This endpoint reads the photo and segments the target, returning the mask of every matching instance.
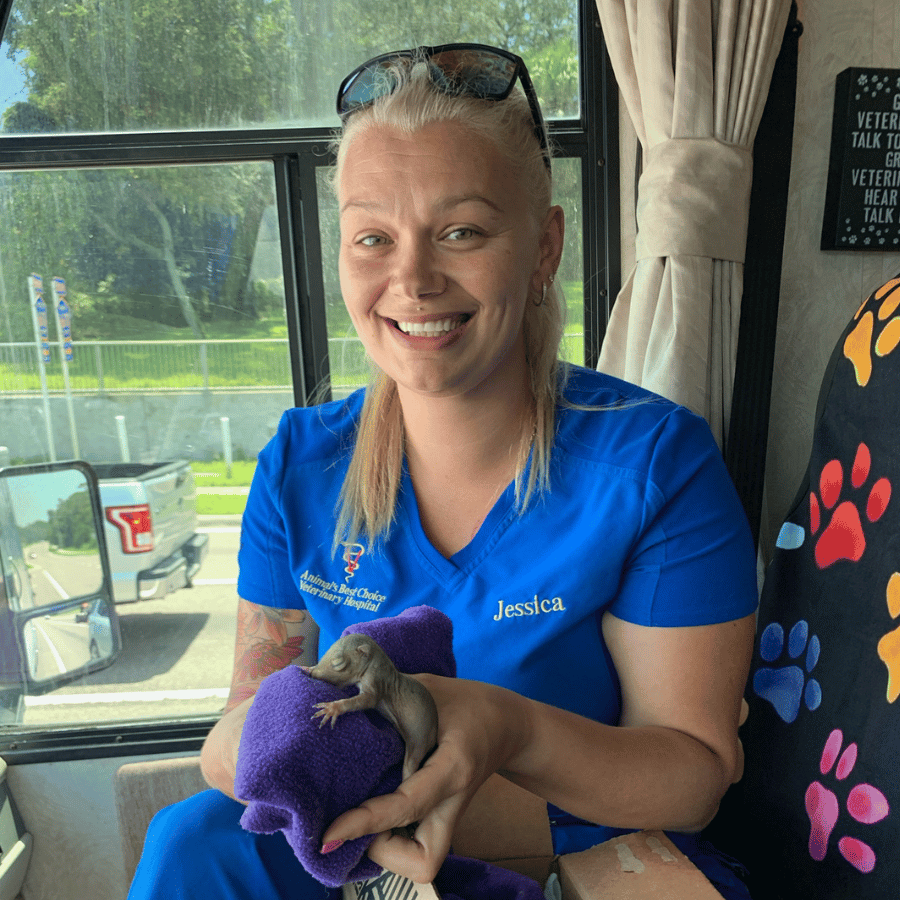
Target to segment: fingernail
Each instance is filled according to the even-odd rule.
[[[321,854],[328,854],[334,851],[340,847],[344,842],[343,840],[332,840],[323,845],[321,849]]]

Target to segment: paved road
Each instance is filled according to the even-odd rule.
[[[231,676],[235,630],[237,562],[240,529],[235,520],[209,518],[199,529],[209,534],[210,550],[192,588],[179,590],[162,599],[116,605],[122,639],[122,652],[111,666],[43,696],[26,698],[25,724],[98,721],[215,713],[222,709]]]
[[[31,545],[26,549],[31,585],[36,606],[50,605],[73,596],[85,595],[98,590],[102,580],[99,552],[79,554],[67,553],[65,551],[51,550],[47,541],[41,541]]]

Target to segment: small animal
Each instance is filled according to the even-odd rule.
[[[436,745],[438,720],[436,706],[430,693],[419,681],[398,671],[383,649],[370,637],[358,633],[340,637],[314,667],[300,667],[312,677],[340,687],[356,684],[359,694],[348,698],[317,704],[313,718],[321,717],[320,727],[329,721],[333,727],[337,718],[344,713],[374,708],[388,719],[401,735],[406,747],[402,771],[403,781],[415,772],[426,755]]]

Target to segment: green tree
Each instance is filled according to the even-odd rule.
[[[525,57],[547,115],[574,115],[577,111],[577,4],[572,0],[472,0],[464,6],[427,0],[140,0],[15,0],[3,44],[27,69],[28,100],[7,110],[3,124],[7,133],[176,130],[335,123],[334,91],[341,77],[365,58],[389,48],[450,41],[486,42],[505,47]],[[152,284],[142,293],[125,257],[147,258],[149,270],[165,272],[167,296],[179,313],[165,312],[164,322],[186,324],[200,337],[207,319],[221,316],[254,317],[257,310],[248,283],[253,250],[263,211],[272,201],[271,175],[247,166],[222,166],[214,176],[204,167],[104,170],[104,178],[42,179],[31,173],[0,178],[0,214],[15,227],[0,231],[0,264],[17,293],[30,271],[64,275],[63,262],[80,274],[82,293],[97,303],[125,302],[151,316],[160,304]],[[219,285],[202,280],[211,266],[201,251],[205,234],[216,220],[233,222],[226,272]],[[27,315],[6,316],[22,339],[31,331]]]
[[[52,545],[62,549],[82,550],[96,548],[96,535],[90,498],[86,490],[82,490],[59,502],[56,509],[48,511],[49,527],[49,540]]]

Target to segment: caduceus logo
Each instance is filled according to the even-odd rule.
[[[349,581],[354,575],[359,565],[359,559],[364,554],[365,550],[364,546],[358,543],[343,543],[344,548],[343,559],[347,564],[344,570],[347,574],[345,579],[345,583]]]

